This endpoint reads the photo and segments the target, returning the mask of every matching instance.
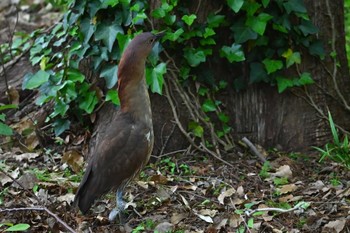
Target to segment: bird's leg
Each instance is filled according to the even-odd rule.
[[[113,209],[112,210],[109,215],[109,220],[110,222],[114,221],[117,215],[119,215],[120,224],[124,222],[123,216],[123,212],[125,208],[126,203],[125,202],[122,198],[123,194],[123,191],[119,189],[118,189],[116,193],[116,207]]]

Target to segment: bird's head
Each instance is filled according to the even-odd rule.
[[[139,59],[146,60],[146,59],[150,53],[155,43],[162,37],[164,33],[153,34],[149,32],[145,32],[138,35],[131,41],[127,48],[125,52],[125,54],[129,54],[133,56],[137,55]]]

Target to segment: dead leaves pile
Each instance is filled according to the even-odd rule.
[[[350,210],[349,203],[350,192],[349,185],[349,172],[338,165],[332,164],[328,167],[312,162],[315,159],[295,161],[285,156],[270,160],[271,164],[262,166],[252,158],[239,158],[234,162],[236,170],[207,159],[200,159],[201,155],[191,156],[177,155],[173,157],[155,160],[146,167],[138,180],[127,188],[125,198],[127,202],[126,209],[129,217],[125,225],[110,224],[107,219],[108,213],[114,206],[114,195],[108,195],[97,202],[87,216],[83,216],[71,206],[81,175],[84,159],[78,149],[68,149],[61,154],[48,150],[44,152],[23,153],[19,148],[14,148],[12,152],[2,152],[0,156],[1,169],[18,181],[14,182],[8,175],[0,172],[0,209],[24,207],[46,206],[58,215],[71,227],[82,232],[116,232],[120,231],[133,232],[196,232],[264,232],[348,232],[350,225],[349,214]],[[28,223],[34,232],[55,232],[64,231],[63,227],[50,217],[34,211],[26,212],[0,212],[2,222],[19,223]],[[65,141],[78,144],[87,140],[70,135]],[[235,180],[237,173],[241,179]]]

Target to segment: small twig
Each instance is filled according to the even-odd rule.
[[[0,212],[20,211],[36,210],[37,211],[44,211],[46,212],[53,217],[60,223],[68,230],[73,233],[75,233],[75,231],[70,227],[61,219],[47,208],[45,207],[27,207],[23,208],[19,208],[5,209],[0,209]],[[13,177],[1,168],[0,167],[0,172],[11,179],[11,180],[17,184],[24,190],[37,200],[39,204],[43,205],[41,201],[35,194],[31,192],[26,188],[19,182]]]
[[[332,76],[333,80],[334,88],[337,93],[339,97],[342,101],[344,105],[347,110],[350,110],[350,107],[348,103],[341,92],[338,86],[337,79],[337,59],[335,55],[333,63],[333,72],[331,76]],[[332,14],[329,3],[329,0],[326,0],[326,4],[328,16],[329,16],[331,25],[330,24],[332,31],[331,44],[331,48],[333,52],[336,52],[336,41],[335,22],[334,17]]]
[[[333,197],[328,200],[327,201],[327,202],[322,203],[319,207],[319,208],[326,204],[330,204],[332,200],[336,199],[338,197],[342,194],[345,193],[350,190],[350,186],[348,187],[339,193],[337,194]],[[314,201],[313,203],[315,203]]]
[[[309,205],[309,203],[307,202],[300,202],[292,208],[288,209],[274,208],[260,208],[253,210],[246,210],[245,212],[246,216],[250,217],[253,214],[257,212],[258,212],[267,211],[265,212],[272,211],[284,213],[291,212],[297,210],[305,209],[304,205]]]
[[[256,156],[264,163],[267,161],[265,157],[261,154],[253,144],[254,143],[249,142],[251,141],[245,137],[243,138],[242,139],[242,140],[249,148],[252,154]]]
[[[158,155],[160,156],[151,156],[158,159],[164,157],[175,154],[180,153],[184,153],[188,151],[188,149],[181,149],[183,150],[178,150],[170,152],[163,154]]]
[[[72,233],[76,233],[76,231],[75,231],[69,226],[60,218],[55,214],[45,207],[39,206],[37,207],[29,207],[17,208],[13,208],[1,209],[0,207],[0,213],[5,212],[9,212],[26,211],[44,211],[54,218],[55,218],[57,222],[61,223],[66,229]]]
[[[240,214],[239,215],[240,217],[243,221],[243,223],[245,227],[245,231],[244,232],[248,231],[248,232],[252,233],[251,232],[249,229],[249,227],[245,218]],[[236,208],[234,202],[233,204],[232,198],[230,198],[231,204],[236,211],[238,209]]]
[[[168,144],[169,141],[175,130],[176,123],[175,125],[174,123],[172,129],[170,133],[167,137],[164,143],[163,144],[160,152],[159,155],[162,155],[165,149]],[[162,128],[162,130],[161,137],[162,135],[165,124],[164,125]]]

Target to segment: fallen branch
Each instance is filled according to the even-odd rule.
[[[30,210],[39,211],[44,211],[48,213],[51,216],[55,218],[57,222],[61,223],[66,229],[72,233],[76,233],[71,227],[55,214],[48,209],[48,208],[44,206],[39,206],[41,207],[30,207],[18,208],[4,209],[0,209],[0,213],[3,212],[23,211],[32,211]],[[43,204],[42,203],[38,197],[33,193],[27,189],[19,182],[13,177],[1,168],[0,167],[0,172],[4,174],[4,175],[8,177],[14,182],[19,185],[19,186],[33,197],[34,197],[37,202],[41,204]]]
[[[250,217],[253,214],[257,212],[260,212],[267,211],[265,212],[272,211],[284,213],[291,212],[297,210],[303,210],[309,207],[310,205],[310,203],[308,202],[300,202],[292,208],[288,209],[274,208],[260,208],[253,210],[246,210],[245,212],[246,216]]]
[[[249,148],[252,154],[256,156],[264,163],[267,161],[265,157],[261,154],[253,144],[254,143],[249,142],[251,141],[245,137],[243,139],[242,137],[242,142],[244,142]]]
[[[39,207],[29,207],[17,208],[13,208],[1,209],[0,207],[0,213],[7,212],[27,211],[44,211],[54,218],[56,219],[56,221],[63,225],[68,231],[72,233],[76,233],[76,231],[74,230],[69,226],[60,218],[55,214],[45,207],[41,206],[37,206]]]

